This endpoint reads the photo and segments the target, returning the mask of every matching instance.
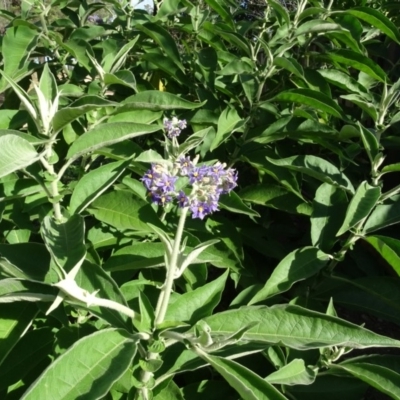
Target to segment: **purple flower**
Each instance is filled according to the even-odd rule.
[[[202,219],[211,212],[207,203],[198,201],[193,201],[191,205],[190,204],[190,209],[192,213],[192,218],[198,218]]]
[[[173,117],[170,121],[167,117],[163,119],[163,124],[169,138],[171,139],[180,135],[181,131],[187,127],[187,123],[186,120],[178,120],[178,118],[177,117]]]
[[[172,192],[175,191],[175,183],[178,178],[174,176],[171,176],[165,173],[164,173],[155,181],[155,186],[164,193]]]
[[[190,170],[188,176],[189,174],[189,180],[191,184],[196,183],[200,183],[205,176],[206,176],[208,171],[208,167],[206,166],[203,166],[199,167],[195,167]]]
[[[147,189],[152,200],[155,203],[162,206],[173,200],[172,194],[174,193],[175,189],[175,183],[178,178],[170,175],[163,165],[159,164],[152,164],[152,168],[145,173],[141,179]]]
[[[184,208],[182,207],[187,207],[189,204],[189,199],[187,195],[182,191],[179,191],[177,198],[178,199],[178,203],[179,207]]]
[[[193,168],[193,164],[189,156],[187,157],[181,156],[176,162],[177,168],[179,169],[180,173],[180,175],[185,176],[189,175],[190,172]]]

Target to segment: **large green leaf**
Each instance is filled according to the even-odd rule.
[[[295,30],[294,35],[297,36],[313,33],[326,33],[338,31],[343,31],[342,26],[338,24],[318,19],[312,19],[302,24]]]
[[[330,83],[337,86],[342,89],[346,91],[354,92],[358,94],[366,96],[368,93],[367,89],[364,87],[353,78],[345,72],[334,69],[321,69],[317,71]]]
[[[371,77],[380,81],[384,83],[388,79],[385,72],[381,68],[381,67],[369,58],[363,55],[350,50],[344,49],[338,49],[330,52],[323,56],[333,61],[347,66],[356,69],[365,73]]]
[[[9,174],[12,172],[22,169],[30,165],[39,159],[39,156],[32,144],[20,137],[15,135],[8,134],[6,135],[0,136],[0,178]]]
[[[78,272],[75,280],[80,287],[91,293],[96,293],[97,297],[111,300],[122,305],[127,306],[127,303],[118,286],[108,273],[107,273],[99,266],[85,260]],[[88,307],[85,305],[81,304],[80,307],[86,308],[92,313],[106,321],[112,326],[117,327],[121,327],[131,332],[132,326],[132,322],[128,316],[112,309],[105,307],[98,307],[92,306]]]
[[[386,204],[377,205],[367,220],[364,226],[364,232],[369,233],[400,222],[400,196],[394,196],[388,200],[387,200]]]
[[[338,369],[343,370],[360,379],[396,400],[400,399],[400,374],[386,367],[369,363],[365,363],[358,361],[353,362],[349,361],[339,365],[335,365],[334,370]]]
[[[395,239],[390,237],[376,235],[366,237],[365,240],[372,245],[375,249],[383,258],[394,270],[400,277],[400,240]]]
[[[67,222],[59,223],[50,216],[46,216],[43,222],[42,229],[42,233],[46,246],[53,257],[56,264],[68,273],[77,263],[83,259],[86,253],[86,248],[84,242],[84,221],[82,217],[78,215],[73,215]]]
[[[116,122],[114,123],[108,123],[98,126],[76,139],[69,149],[67,155],[66,159],[75,159],[85,154],[113,144],[139,136],[157,131],[161,129],[161,127],[156,125],[149,125],[126,122]]]
[[[103,397],[109,390],[112,385],[129,367],[136,352],[136,344],[125,330],[111,329],[106,329],[85,337],[80,340],[52,363],[22,396],[21,400],[35,400],[41,398],[47,398],[55,400],[76,399],[80,398],[95,399]]]
[[[52,286],[39,282],[22,279],[7,278],[0,280],[0,303],[7,303],[19,301],[53,301],[57,294],[58,290]]]
[[[31,66],[29,63],[29,57],[30,53],[35,46],[39,35],[37,31],[32,29],[27,26],[18,26],[14,27],[10,27],[7,29],[2,41],[2,53],[5,73],[17,81],[22,77],[28,73]],[[7,85],[3,78],[0,86],[2,91]]]
[[[123,101],[122,106],[117,112],[122,112],[131,110],[143,109],[155,111],[165,110],[186,109],[190,110],[198,108],[204,105],[206,102],[198,103],[194,103],[168,92],[163,92],[155,90],[148,90],[129,97]]]
[[[124,191],[115,191],[110,193],[104,194],[95,200],[89,207],[89,211],[99,220],[115,227],[118,229],[129,229],[148,232],[151,230],[148,224],[149,223],[159,226],[160,222],[156,214],[151,205],[133,196],[130,192]]]
[[[110,272],[141,269],[144,268],[159,267],[165,264],[163,244],[159,242],[155,243],[151,242],[144,242],[140,243],[136,243],[130,246],[127,246],[114,252],[111,257],[107,260],[103,266],[105,270]]]
[[[52,351],[55,339],[55,337],[51,327],[45,327],[27,332],[19,341],[9,354],[0,369],[0,389],[4,389],[11,385],[16,383],[32,370],[34,370],[43,359],[48,358]]]
[[[301,280],[303,280],[317,273],[325,266],[329,259],[329,256],[314,247],[305,247],[294,251],[287,255],[278,265],[273,271],[270,277],[263,288],[252,298],[249,304],[253,304],[264,300],[277,294],[287,291],[295,283]]]
[[[75,187],[70,200],[70,205],[69,209],[71,213],[80,213],[91,203],[113,184],[124,171],[128,164],[125,160],[120,162],[108,163],[94,170],[90,171],[81,178]]]
[[[249,185],[238,193],[242,200],[251,202],[252,203],[274,208],[296,214],[301,214],[310,215],[312,211],[311,205],[307,203],[293,193],[278,185],[265,184]]]
[[[211,145],[210,150],[212,151],[218,147],[222,143],[228,139],[234,132],[244,124],[244,120],[241,119],[237,112],[234,108],[227,107],[220,115],[218,122],[218,126],[217,133]]]
[[[147,23],[143,25],[136,25],[136,28],[143,32],[154,40],[160,47],[179,68],[184,71],[180,58],[180,54],[177,47],[176,42],[173,38],[168,31],[158,24],[152,23]]]
[[[211,315],[213,310],[218,304],[221,298],[222,294],[228,274],[228,271],[221,276],[221,277],[194,290],[183,294],[176,299],[170,306],[169,304],[165,320],[186,322],[193,324],[202,318]]]
[[[243,307],[237,310],[232,310],[219,313],[204,319],[211,329],[211,334],[216,336],[231,335],[246,326],[254,322],[259,322],[256,326],[249,329],[243,335],[243,339],[247,340],[281,345],[302,350],[313,348],[318,348],[330,346],[340,346],[357,348],[380,347],[400,347],[400,341],[380,335],[336,317],[331,316],[302,308],[298,306],[286,305],[278,305],[273,307],[255,306]]]
[[[0,253],[4,258],[1,259],[0,266],[0,271],[5,273],[8,277],[26,278],[40,281],[44,281],[49,269],[50,257],[49,253],[43,244],[35,243],[18,243],[16,244],[0,244]]]
[[[347,199],[345,193],[339,188],[327,183],[324,183],[317,189],[313,203],[313,210],[311,216],[311,236],[312,244],[327,252],[332,248],[337,239],[336,234],[342,224],[345,216],[347,205]]]
[[[52,121],[53,128],[56,133],[67,125],[80,117],[90,111],[105,107],[115,107],[119,105],[118,103],[107,100],[100,97],[92,95],[87,95],[89,96],[84,96],[72,103],[68,107],[64,107],[57,111]]]
[[[306,155],[304,156],[300,155],[279,159],[274,159],[267,157],[268,161],[275,165],[283,167],[309,175],[319,180],[342,188],[352,193],[354,192],[353,186],[349,179],[335,166],[322,158],[311,155]]]
[[[367,217],[376,204],[379,199],[381,192],[380,188],[369,185],[366,181],[363,181],[357,189],[356,192],[351,200],[346,213],[345,219],[341,227],[335,236],[339,236],[346,232],[355,226],[365,218]]]
[[[355,8],[344,11],[370,24],[384,33],[393,40],[400,44],[400,34],[398,29],[394,23],[390,20],[381,12],[371,7],[355,7]]]
[[[314,90],[301,88],[299,89],[293,89],[281,92],[269,101],[274,101],[294,103],[304,104],[313,107],[318,110],[325,112],[339,118],[343,118],[344,116],[343,111],[331,98],[324,94]]]
[[[386,276],[371,276],[357,279],[332,278],[328,280],[324,280],[314,293],[313,297],[318,300],[325,301],[331,297],[335,304],[343,306],[350,309],[368,314],[374,315],[381,319],[393,322],[400,325],[400,280]]]
[[[29,327],[38,312],[36,305],[28,302],[18,303],[2,304],[0,308],[0,364],[2,364],[8,354],[13,348],[19,340],[22,335]]]
[[[199,355],[203,358],[236,390],[243,400],[283,400],[288,399],[270,384],[252,371],[232,360],[222,358],[204,353]]]

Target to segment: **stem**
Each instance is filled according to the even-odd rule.
[[[58,186],[57,174],[55,173],[54,166],[47,161],[51,155],[52,151],[52,142],[46,144],[46,149],[45,156],[40,158],[42,164],[49,173],[54,179],[52,180],[50,188],[52,196],[52,201],[54,213],[55,220],[61,221],[63,217],[61,211],[60,203],[58,199],[59,195]]]
[[[182,236],[186,218],[189,208],[186,207],[182,209],[177,228],[172,250],[171,258],[166,266],[167,268],[166,280],[160,292],[155,313],[155,317],[154,326],[160,325],[164,320],[166,314],[169,301],[176,272]],[[141,380],[144,385],[153,377],[153,372],[142,371],[141,376]],[[149,389],[146,387],[142,387],[136,394],[136,398],[139,399],[139,393],[141,393],[144,400],[150,398],[149,393]],[[156,359],[158,357],[158,353],[148,352],[146,356],[146,360]]]
[[[168,266],[167,264],[167,272],[166,281],[161,291],[158,301],[155,313],[155,326],[161,324],[164,320],[166,314],[169,301],[171,294],[173,283],[175,277],[181,241],[186,218],[187,217],[188,207],[182,209],[174,241],[171,258]]]

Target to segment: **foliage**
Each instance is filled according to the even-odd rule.
[[[400,236],[396,225],[400,222],[399,147],[399,4],[394,2],[338,1],[259,2],[166,0],[159,2],[153,15],[116,0],[98,2],[55,0],[48,2],[23,2],[19,14],[4,9],[0,15],[9,22],[1,43],[0,92],[5,96],[0,112],[0,397],[6,399],[201,399],[361,399],[369,385],[395,399],[400,399],[399,341],[390,332],[376,332],[376,324],[360,326],[359,312],[399,329]],[[393,348],[383,356],[380,347]]]

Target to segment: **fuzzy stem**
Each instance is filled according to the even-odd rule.
[[[42,164],[52,177],[54,178],[51,183],[50,189],[51,189],[53,209],[54,211],[54,216],[57,221],[61,221],[63,217],[62,216],[61,208],[60,203],[58,199],[59,195],[58,186],[57,174],[55,173],[54,166],[48,162],[52,152],[52,146],[53,142],[49,142],[46,146],[46,151],[45,156],[40,158]]]
[[[160,292],[155,313],[155,317],[154,326],[160,325],[164,320],[166,314],[176,272],[183,231],[189,207],[182,208],[172,249],[171,258],[166,266],[167,270],[165,283]],[[136,398],[139,399],[139,393],[141,393],[143,399],[150,399],[149,389],[147,387],[143,387],[136,393]],[[145,384],[153,377],[153,373],[146,371],[142,371],[141,376],[141,381]],[[148,352],[145,359],[150,360],[158,358],[158,353]]]
[[[173,283],[175,277],[180,247],[184,227],[186,218],[187,217],[188,207],[182,209],[174,241],[171,257],[170,263],[167,267],[167,272],[166,281],[161,291],[158,301],[155,313],[155,326],[161,324],[164,320],[166,314],[169,301],[171,294]]]

